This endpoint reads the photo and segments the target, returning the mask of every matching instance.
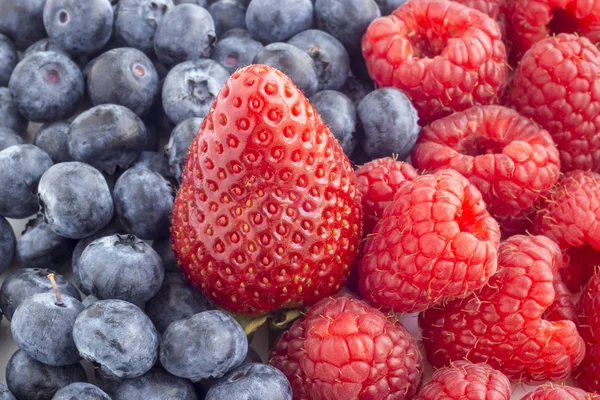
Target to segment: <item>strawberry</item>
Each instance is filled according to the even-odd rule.
[[[282,72],[264,65],[252,65],[234,73],[219,93],[190,148],[183,175],[183,179],[173,207],[172,226],[173,250],[186,277],[217,305],[236,313],[257,315],[284,308],[294,308],[312,304],[338,291],[345,284],[357,252],[361,235],[361,198],[355,187],[355,177],[351,166],[338,143],[306,98]]]

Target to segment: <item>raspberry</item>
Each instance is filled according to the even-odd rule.
[[[522,398],[522,400],[600,400],[600,396],[595,394],[585,392],[583,390],[572,387],[550,386],[540,386],[533,392]]]
[[[515,72],[508,97],[508,103],[525,117],[532,118],[551,134],[559,150],[562,172],[578,169],[587,170],[600,170],[600,137],[597,133],[600,129],[600,54],[595,45],[586,38],[567,34],[561,34],[538,42],[523,57]]]
[[[505,233],[523,232],[527,217],[534,212],[534,207],[539,201],[543,192],[551,188],[558,179],[560,170],[558,152],[548,132],[539,128],[514,110],[499,106],[476,106],[433,122],[422,130],[412,158],[417,167],[424,170],[450,168],[459,172],[479,189],[490,213],[499,221],[501,227]]]
[[[561,33],[575,33],[588,38],[593,43],[597,43],[600,39],[600,1],[596,0],[585,1],[571,0],[510,0],[507,12],[510,25],[511,38],[516,50],[518,59],[530,48],[535,44],[554,34]]]
[[[284,333],[271,353],[269,362],[284,373],[292,384],[294,400],[411,399],[420,387],[422,379],[423,364],[417,343],[400,324],[387,318],[383,313],[348,295],[339,295],[321,301],[310,308],[305,317],[295,321],[291,328]]]
[[[560,250],[556,244],[544,236],[530,236],[516,235],[503,242],[498,250],[498,261],[499,271],[483,289],[467,298],[453,301],[444,306],[438,306],[422,313],[419,318],[427,358],[434,367],[441,367],[453,360],[467,359],[472,362],[485,362],[515,381],[536,382],[550,380],[561,380],[569,376],[572,369],[580,363],[585,353],[585,345],[572,321],[548,321],[543,319],[544,311],[554,303],[553,274],[559,267],[562,260]]]
[[[587,345],[587,350],[586,355],[579,369],[573,374],[576,381],[583,389],[596,392],[600,392],[600,315],[598,311],[600,308],[600,275],[595,275],[587,284],[582,293],[578,306],[578,313],[580,321],[579,329],[581,334]]]
[[[479,11],[487,15],[496,21],[502,34],[502,37],[506,37],[506,22],[507,0],[451,0]]]
[[[555,321],[568,320],[578,325],[578,318],[571,292],[567,286],[562,280],[560,274],[556,273],[554,276],[554,283],[553,285],[555,293],[554,303],[548,308],[544,314],[543,318],[549,321]]]
[[[362,297],[385,309],[392,309],[398,312],[422,311],[448,298],[467,295],[484,285],[496,270],[496,253],[500,235],[497,222],[490,216],[478,190],[465,178],[453,170],[442,170],[430,175],[419,176],[411,182],[406,182],[400,186],[392,203],[385,210],[371,237],[366,240],[364,254],[359,266],[359,284]]]
[[[484,363],[474,364],[464,361],[457,361],[450,367],[442,368],[436,371],[433,375],[431,381],[424,386],[415,400],[454,400],[469,399],[510,400],[511,394],[511,390],[510,381],[503,374]]]
[[[564,281],[572,291],[577,292],[594,273],[594,266],[600,265],[600,193],[600,174],[592,172],[573,171],[563,176],[555,186],[547,195],[548,199],[542,205],[541,211],[537,214],[534,223],[534,231],[538,234],[544,235],[558,243],[564,254],[564,263],[561,272]]]
[[[405,162],[397,161],[388,157],[374,160],[358,168],[355,172],[357,189],[362,196],[363,218],[363,233],[368,234],[372,232],[375,226],[383,214],[384,210],[392,201],[397,190],[401,183],[415,179],[418,175],[417,171],[409,164]]]
[[[461,4],[445,0],[409,0],[388,16],[380,18],[371,23],[363,39],[363,53],[370,75],[379,86],[394,86],[402,90],[411,98],[423,124],[447,115],[471,107],[474,103],[487,104],[494,102],[499,96],[507,76],[506,52],[498,25],[488,16]]]

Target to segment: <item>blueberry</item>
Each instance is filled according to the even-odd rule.
[[[292,391],[290,383],[284,374],[277,369],[269,365],[254,363],[248,363],[239,366],[217,382],[207,393],[206,400],[226,400],[231,399],[232,394],[236,400],[292,400]]]
[[[343,43],[346,48],[350,53],[359,54],[361,50],[361,41],[370,23],[381,15],[378,5],[374,0],[315,0],[315,15],[319,29],[326,31]]]
[[[54,163],[58,163],[62,162],[71,161],[72,159],[69,153],[68,144],[68,136],[70,123],[66,121],[58,121],[53,123],[43,124],[37,132],[33,140],[33,144],[45,151],[51,158]]]
[[[71,117],[84,94],[84,86],[83,77],[77,65],[67,57],[57,52],[48,51],[35,53],[23,59],[16,67],[10,79],[9,88],[14,98],[19,113],[29,120],[37,122],[51,122]]]
[[[211,15],[205,8],[192,4],[183,4],[175,7],[163,17],[157,29],[154,44],[154,49],[159,60],[166,65],[174,65],[189,60],[193,60],[210,57],[216,39],[215,26]]]
[[[12,262],[15,253],[16,241],[15,235],[13,230],[9,222],[5,218],[0,216],[0,274],[2,274]]]
[[[186,4],[193,4],[206,8],[207,4],[206,0],[173,0],[173,1],[175,5]]]
[[[7,86],[12,72],[19,61],[17,50],[13,41],[6,36],[0,33],[0,86]]]
[[[154,152],[158,151],[160,142],[160,139],[162,135],[160,131],[153,125],[146,125],[142,119],[142,123],[146,126],[146,142],[143,148],[143,152],[149,151]],[[136,159],[139,160],[139,157]]]
[[[245,28],[246,24],[245,20],[247,7],[238,0],[218,0],[209,6],[208,9],[213,19],[217,37],[221,37],[222,34],[231,29],[236,28]]]
[[[22,302],[28,298],[36,294],[53,292],[53,288],[47,276],[54,271],[48,269],[34,268],[23,268],[18,270],[8,277],[2,284],[0,291],[0,307],[6,318],[10,321],[15,311]],[[67,295],[81,301],[79,291],[61,275],[55,273],[55,279],[58,289],[63,295]]]
[[[362,146],[366,154],[372,159],[397,155],[398,159],[403,160],[410,154],[416,142],[420,129],[417,112],[406,95],[395,88],[382,88],[369,93],[360,103],[357,108],[358,116],[362,125],[364,137],[362,141]]]
[[[314,63],[312,59],[308,54],[294,46],[284,43],[273,43],[264,47],[256,56],[254,60],[254,64],[265,64],[275,68],[286,74],[299,89],[304,92],[305,96],[309,97],[317,92],[319,82]]]
[[[23,144],[23,139],[18,135],[11,129],[4,127],[0,127],[0,151],[12,146],[16,145]]]
[[[365,96],[374,90],[374,86],[355,77],[350,75],[343,86],[340,91],[351,99],[356,107]]]
[[[379,7],[382,15],[389,15],[399,7],[403,4],[408,0],[375,0]]]
[[[0,400],[16,400],[16,398],[14,396],[4,384],[0,383]]]
[[[39,215],[27,222],[26,228],[21,237],[17,240],[16,257],[21,267],[34,268],[38,267],[43,268],[59,269],[67,261],[71,258],[72,252],[75,246],[75,241],[60,236],[50,229],[50,227],[43,220],[43,216]]]
[[[161,83],[161,87],[149,112],[146,116],[143,117],[143,120],[147,127],[155,129],[158,134],[163,137],[168,137],[172,131],[175,125],[171,121],[167,115],[163,106],[162,91],[163,80]]]
[[[176,125],[186,119],[194,117],[204,117],[208,112],[216,96],[229,77],[229,72],[217,62],[207,59],[201,59],[193,61],[187,61],[173,67],[165,79],[162,91],[162,99],[164,110],[171,121]]]
[[[246,15],[246,24],[248,29],[254,38],[264,43],[282,42],[288,39],[297,33],[311,28],[313,21],[313,5],[311,0],[252,0],[248,7]]]
[[[5,87],[0,87],[0,127],[8,128],[20,135],[26,132],[28,122],[24,118],[18,113],[16,103],[9,89]]]
[[[26,144],[12,146],[0,151],[0,193],[0,215],[10,218],[24,218],[36,213],[39,207],[37,197],[35,193],[41,177],[52,165],[52,161],[49,155],[42,150],[35,146]]]
[[[154,37],[158,26],[164,15],[174,7],[173,0],[120,0],[115,22],[115,29],[116,37],[123,45],[136,48],[148,54],[154,53]]]
[[[127,169],[138,157],[147,143],[148,137],[146,128],[138,116],[130,110],[120,105],[104,104],[92,108],[79,115],[72,123],[70,127],[68,144],[71,157],[76,160],[87,163],[108,174],[114,174],[117,168]]]
[[[96,385],[109,395],[112,397],[115,391],[120,384],[127,379],[117,377],[99,368],[94,368],[94,376]]]
[[[162,260],[166,272],[178,272],[180,271],[172,249],[172,245],[171,236],[167,236],[167,237],[153,241],[152,248],[158,253]]]
[[[159,369],[153,369],[144,375],[137,378],[125,380],[118,384],[113,395],[113,400],[129,400],[133,399],[156,400],[197,400],[198,398],[195,392],[194,386],[187,380],[179,378]]]
[[[84,5],[78,0],[46,0],[43,13],[44,25],[50,39],[64,50],[73,55],[92,54],[102,49],[109,41],[112,34],[113,24],[113,10],[109,0],[86,0]]]
[[[328,33],[318,30],[311,29],[306,31],[301,32],[291,38],[288,43],[306,52],[313,59],[319,82],[318,91],[327,90],[339,90],[344,84],[350,72],[350,62],[348,54],[342,43]]]
[[[60,389],[51,400],[112,400],[106,393],[96,386],[86,383],[74,383]]]
[[[252,37],[250,33],[247,29],[243,28],[234,28],[227,31],[222,35],[218,39],[222,40],[229,37],[237,37],[241,38],[245,37],[250,38]]]
[[[100,300],[84,310],[76,319],[73,331],[74,340],[81,356],[85,359],[93,363],[105,372],[120,378],[134,378],[142,375],[149,371],[157,359],[159,340],[158,334],[152,323],[139,307],[122,300]]]
[[[143,167],[137,167],[128,170],[120,176],[115,185],[113,195],[116,212],[122,225],[126,231],[146,240],[152,240],[167,236],[169,232],[171,213],[174,199],[172,187],[166,179],[159,174]]]
[[[176,179],[179,182],[181,182],[183,169],[185,164],[189,148],[200,128],[202,122],[202,118],[190,118],[183,121],[177,125],[171,134],[169,141],[165,147],[165,155],[167,159],[169,170],[169,175]]]
[[[44,38],[34,43],[27,48],[24,53],[24,57],[27,57],[38,52],[44,52],[48,51],[57,52],[71,58],[71,57],[65,50],[61,48],[53,42],[48,38]]]
[[[128,108],[141,117],[148,112],[159,90],[159,79],[158,74],[151,60],[142,51],[132,48],[117,48],[104,53],[95,59],[88,73],[87,82],[87,91],[93,105],[108,104],[117,104]]]
[[[140,167],[144,167],[150,170],[159,174],[165,178],[169,177],[169,167],[165,155],[157,152],[151,151],[143,151],[138,159],[130,168]]]
[[[186,319],[173,322],[163,334],[160,347],[160,361],[164,368],[174,375],[197,381],[211,377],[219,378],[242,363],[247,354],[248,342],[242,327],[229,315],[217,310],[202,312]]]
[[[35,42],[45,37],[46,34],[43,22],[43,11],[46,0],[1,0],[0,5],[0,32],[14,40],[18,49],[23,50]]]
[[[113,202],[108,185],[103,175],[93,167],[79,162],[68,162],[55,165],[46,172],[39,183],[39,199],[45,219],[52,230],[62,236],[74,239],[81,239],[93,234],[105,226],[111,221],[113,214]]]
[[[224,67],[231,73],[235,72],[238,69],[250,65],[258,52],[263,48],[263,45],[250,37],[242,36],[238,36],[233,34],[219,40],[215,46],[212,58]],[[229,32],[233,32],[238,30],[227,31]]]
[[[88,245],[97,239],[104,237],[113,235],[119,233],[123,233],[118,229],[110,225],[106,227],[88,237],[85,238],[78,241],[72,253],[72,268],[73,276],[76,282],[78,288],[85,294],[89,294],[89,292],[83,287],[81,283],[81,279],[79,273],[79,260],[83,252]]]
[[[339,92],[331,90],[327,90],[318,93],[311,97],[310,101],[321,117],[323,121],[329,128],[340,144],[346,155],[352,154],[356,145],[355,133],[356,129],[356,111],[355,106],[347,96]]]
[[[66,295],[51,293],[41,293],[27,299],[16,309],[11,322],[11,330],[12,336],[19,348],[29,356],[47,365],[54,366],[64,366],[76,363],[81,360],[72,337],[73,326],[77,317],[84,309],[82,303],[74,298]]]
[[[162,261],[156,252],[145,242],[132,235],[121,235],[117,234],[97,239],[87,246],[78,261],[79,275],[82,287],[91,294],[100,299],[121,299],[142,306],[158,292],[164,279],[164,269]]]
[[[188,284],[180,272],[166,274],[162,285],[160,289],[154,297],[147,302],[145,311],[156,327],[158,332],[162,334],[172,322],[188,318],[196,314],[210,309],[209,303],[199,291]]]
[[[57,391],[62,388],[76,382],[85,382],[87,379],[85,371],[80,363],[59,367],[46,365],[30,357],[23,350],[18,350],[13,354],[6,367],[6,379],[7,385],[10,390],[18,400],[51,400]]]

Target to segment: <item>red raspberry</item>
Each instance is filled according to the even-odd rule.
[[[409,163],[398,161],[388,157],[374,160],[358,168],[355,172],[357,189],[362,196],[363,218],[363,234],[367,235],[372,232],[375,226],[383,214],[386,207],[391,203],[400,184],[406,181],[411,181],[418,176],[417,172]]]
[[[600,392],[600,286],[600,275],[595,275],[587,284],[582,293],[578,306],[578,311],[580,322],[579,328],[581,334],[587,345],[587,350],[586,355],[580,367],[574,374],[575,380],[583,389],[595,392]]]
[[[367,239],[359,269],[359,284],[362,297],[385,309],[392,309],[398,312],[411,312],[424,310],[448,298],[464,296],[483,286],[496,271],[496,252],[500,237],[498,224],[489,214],[478,190],[465,178],[454,170],[442,170],[430,175],[419,176],[411,182],[406,182],[400,186],[393,202],[385,210],[371,237]]]
[[[596,43],[600,40],[600,1],[596,0],[583,1],[575,0],[510,0],[507,12],[510,25],[511,38],[516,50],[518,59],[530,48],[536,43],[545,39],[550,35],[561,33],[575,33],[588,38],[591,42]]]
[[[600,396],[595,394],[589,393],[577,388],[564,386],[540,386],[533,392],[525,396],[520,400],[600,400]]]
[[[361,199],[355,187],[354,171],[339,144],[306,98],[283,73],[265,65],[252,65],[235,72],[221,90],[190,147],[181,185],[173,206],[172,225],[173,250],[186,277],[216,304],[236,313],[259,314],[282,308],[295,308],[313,304],[343,288],[355,260],[361,238]]]
[[[507,377],[500,372],[495,370],[485,363],[474,364],[464,361],[456,361],[452,366],[439,369],[433,374],[431,381],[424,386],[415,400],[458,400],[467,399],[510,400],[511,396],[511,389],[510,382]]]
[[[294,322],[292,326],[280,339],[270,355],[270,364],[281,370],[291,382],[294,400],[309,400],[412,399],[421,384],[423,369],[422,358],[416,342],[400,324],[387,318],[383,313],[369,306],[364,302],[345,294],[323,300],[310,308],[306,316]]]
[[[546,311],[543,318],[549,321],[555,321],[568,320],[573,322],[578,326],[578,318],[572,293],[567,286],[562,280],[560,274],[556,273],[554,276],[554,284],[555,298],[553,303]]]
[[[422,313],[419,318],[427,358],[434,367],[441,367],[453,360],[466,359],[473,362],[484,362],[504,373],[512,380],[530,382],[565,379],[581,361],[585,352],[585,344],[572,321],[547,321],[542,318],[545,310],[554,303],[553,274],[559,267],[562,260],[560,250],[556,244],[544,236],[528,236],[516,235],[501,244],[498,253],[499,271],[483,289],[467,298],[451,302],[444,306],[438,306]]]
[[[600,174],[592,172],[573,171],[563,176],[548,195],[548,199],[542,205],[541,211],[537,214],[534,223],[534,231],[550,238],[558,244],[564,253],[564,263],[561,272],[564,281],[572,291],[577,292],[594,273],[594,267],[600,264]]]
[[[493,19],[484,14],[458,3],[445,0],[409,0],[388,16],[380,18],[371,23],[363,39],[362,49],[370,75],[379,86],[394,86],[402,90],[411,98],[423,124],[447,115],[471,107],[474,103],[487,104],[494,102],[499,96],[507,76],[506,52],[498,26]]]
[[[508,97],[508,103],[525,117],[532,118],[551,134],[560,152],[562,172],[576,169],[591,170],[600,170],[600,137],[597,133],[600,129],[600,54],[595,45],[586,38],[567,34],[561,34],[538,42],[524,56],[515,72]]]
[[[551,188],[558,179],[560,171],[558,151],[548,132],[538,127],[515,111],[501,106],[476,106],[433,122],[422,130],[412,156],[412,160],[419,169],[426,170],[448,168],[458,171],[479,189],[490,213],[499,221],[501,227],[505,233],[523,232],[527,217],[534,212],[534,207],[540,200],[543,192]]]
[[[505,14],[507,10],[507,0],[451,0],[477,10],[487,15],[496,21],[502,34],[502,37],[506,37],[506,18]]]

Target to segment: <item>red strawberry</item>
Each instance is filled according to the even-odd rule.
[[[291,328],[281,337],[271,354],[269,362],[285,374],[292,385],[294,400],[398,400],[411,399],[421,385],[423,369],[422,357],[415,339],[397,322],[387,317],[380,311],[371,307],[364,302],[346,295],[340,295],[323,300],[309,309],[305,317],[295,321]]]
[[[506,376],[484,363],[474,364],[464,361],[457,361],[449,367],[438,369],[433,375],[431,381],[424,386],[415,400],[461,400],[465,399],[482,400],[510,400],[511,394],[511,389],[510,382]]]
[[[578,366],[585,353],[585,344],[573,322],[564,320],[551,322],[543,319],[544,312],[555,302],[555,293],[553,288],[554,274],[560,266],[562,259],[559,247],[545,236],[527,236],[515,235],[501,244],[498,253],[498,272],[483,289],[464,299],[454,301],[442,306],[437,306],[422,313],[419,318],[427,358],[434,367],[441,367],[454,360],[466,359],[472,362],[484,362],[507,375],[512,380],[530,382],[566,379],[570,374],[572,369]]]
[[[392,203],[386,208],[372,235],[367,239],[359,269],[360,292],[365,299],[385,309],[392,309],[398,312],[412,312],[424,310],[449,298],[466,296],[483,286],[496,271],[496,253],[500,238],[498,224],[487,211],[480,192],[464,177],[454,170],[440,170],[434,174],[421,176],[401,184]]]
[[[281,308],[289,308],[312,304],[336,292],[344,285],[355,258],[361,234],[361,217],[360,196],[356,190],[354,173],[340,146],[305,97],[284,74],[268,66],[254,65],[235,72],[222,89],[202,124],[200,131],[190,147],[181,185],[174,204],[172,232],[174,252],[185,275],[218,305],[234,312],[249,314],[258,314]]]

